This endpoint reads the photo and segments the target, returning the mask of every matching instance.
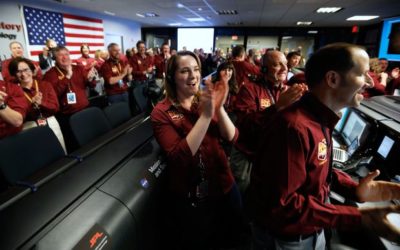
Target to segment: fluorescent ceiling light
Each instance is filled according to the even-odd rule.
[[[181,23],[170,23],[167,25],[172,26],[180,26],[183,24]]]
[[[309,30],[308,33],[311,34],[316,34],[319,32],[316,30]]]
[[[143,14],[137,13],[136,14],[137,16],[143,18],[145,17]]]
[[[148,12],[144,14],[146,17],[158,17],[159,15],[153,12]]]
[[[349,18],[345,19],[348,21],[366,21],[378,18],[380,16],[354,16]]]
[[[177,7],[179,8],[183,8],[185,6],[183,4],[179,3],[177,3]]]
[[[115,16],[115,13],[108,11],[104,11],[104,13],[108,15]]]
[[[322,7],[318,9],[315,11],[318,13],[333,13],[337,12],[343,8],[341,7]]]
[[[283,35],[282,40],[287,40],[293,38],[292,36],[284,36]]]
[[[297,25],[301,25],[306,26],[310,25],[313,23],[310,21],[301,21],[297,22]]]
[[[207,21],[203,18],[187,18],[185,19],[191,22],[200,22]]]
[[[202,8],[198,8],[198,11],[202,11]]]

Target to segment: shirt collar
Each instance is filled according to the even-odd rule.
[[[331,129],[333,129],[340,118],[337,114],[321,102],[316,96],[311,93],[307,93],[302,97],[301,102],[306,105],[308,109],[313,115],[321,124],[326,126]]]

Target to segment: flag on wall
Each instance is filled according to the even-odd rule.
[[[55,12],[39,9],[23,6],[23,17],[25,32],[26,30],[27,49],[31,59],[38,61],[38,56],[42,51],[47,39],[50,38],[56,41],[58,45],[64,45],[69,49],[72,60],[81,57],[80,48],[81,44],[84,43],[89,44],[91,57],[97,49],[104,49],[104,36],[103,21],[100,19],[91,18],[69,14]]]

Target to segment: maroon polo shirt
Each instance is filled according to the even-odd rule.
[[[60,113],[65,115],[69,115],[77,112],[85,108],[90,104],[86,95],[86,87],[93,87],[96,85],[96,81],[89,82],[87,79],[87,75],[82,67],[78,66],[72,65],[73,74],[70,80],[65,77],[66,73],[63,69],[59,68],[62,73],[57,70],[55,66],[48,70],[44,76],[43,80],[51,83],[58,97],[58,101],[60,106]],[[67,94],[70,90],[76,94],[76,99],[78,101],[74,104],[67,104]]]
[[[42,94],[42,101],[40,106],[39,104],[40,111],[43,117],[49,117],[55,115],[59,109],[59,105],[57,96],[50,82],[42,81],[38,81],[38,86],[39,90]],[[39,114],[37,110],[33,108],[31,101],[24,95],[26,103],[29,107],[27,111],[26,118],[25,120],[29,121],[33,121],[37,120]],[[30,89],[21,87],[25,94],[32,98],[37,94],[35,83],[33,83]]]
[[[88,56],[83,56],[75,60],[75,62],[78,66],[82,66],[86,72],[88,72],[90,71],[92,67],[91,68],[92,63],[96,61],[97,60]]]
[[[197,154],[193,156],[185,138],[192,129],[199,117],[199,110],[198,105],[194,102],[190,111],[175,106],[167,98],[158,103],[152,112],[151,117],[153,128],[155,138],[167,155],[168,169],[168,188],[174,193],[186,198],[192,186],[192,181],[199,164],[199,152],[201,153],[201,157],[206,169],[206,177],[209,183],[209,196],[218,196],[227,193],[232,187],[234,180],[232,173],[228,164],[228,160],[220,143],[221,136],[219,130],[218,125],[214,119],[211,122]],[[233,141],[237,139],[238,131],[236,130]]]
[[[156,68],[156,78],[163,78],[165,73],[166,73],[166,64],[168,59],[165,58],[164,54],[158,54],[160,55],[155,55],[154,60],[154,65]]]
[[[269,232],[274,235],[306,235],[325,228],[353,228],[359,226],[361,222],[361,215],[356,207],[326,204],[329,190],[327,180],[331,158],[330,154],[332,145],[331,137],[333,129],[339,118],[334,112],[324,105],[315,97],[311,94],[306,94],[301,100],[277,114],[268,129],[264,131],[251,177],[250,195],[253,206],[253,213],[256,224],[266,227]],[[331,188],[346,197],[355,200],[355,189],[357,185],[347,174],[334,170],[332,176]]]
[[[142,74],[145,70],[146,72],[149,67],[153,67],[153,59],[149,56],[146,53],[145,57],[143,57],[138,53],[137,53],[131,57],[129,61],[133,69],[132,72],[133,76],[133,80],[140,81],[147,80],[146,74]]]
[[[0,81],[0,91],[7,93],[4,101],[8,106],[10,108],[15,111],[20,113],[25,119],[26,111],[29,107],[26,102],[24,95],[21,89],[18,85],[12,83]],[[22,130],[22,126],[18,127],[15,127],[7,123],[0,118],[0,139],[17,133]]]
[[[240,87],[250,82],[252,82],[251,78],[256,79],[261,79],[262,75],[261,76],[260,68],[246,61],[232,61],[232,63],[235,69],[236,76],[236,80],[239,86]],[[251,77],[248,76],[251,75]]]
[[[385,87],[385,86],[380,83],[380,76],[375,74],[374,72],[369,72],[369,74],[371,77],[374,83],[374,87],[370,88],[368,88],[363,92],[363,96],[367,98],[375,96],[384,95],[386,94]]]
[[[236,124],[241,132],[236,147],[251,159],[254,155],[257,146],[255,138],[258,138],[261,129],[266,127],[270,118],[276,113],[275,104],[282,92],[287,89],[287,85],[277,88],[271,87],[273,83],[256,83],[250,82],[241,87],[234,103],[234,112],[237,116]]]
[[[2,63],[2,71],[1,71],[3,79],[6,81],[11,82],[17,83],[18,81],[19,80],[15,77],[10,75],[9,68],[9,66],[10,62],[15,58],[11,58],[4,60]],[[37,73],[35,77],[37,79],[42,79],[43,75],[38,62],[32,61],[36,69]]]
[[[118,83],[114,84],[110,84],[110,78],[120,75],[126,65],[127,64],[121,61],[117,62],[111,59],[108,59],[102,66],[101,70],[104,80],[104,85],[106,93],[110,96],[111,95],[121,94],[127,92],[128,88],[127,81],[128,83],[128,76],[124,77],[122,86]]]

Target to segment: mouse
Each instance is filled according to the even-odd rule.
[[[400,213],[395,213],[391,212],[393,213],[388,213],[386,216],[387,220],[398,229],[400,230]]]

